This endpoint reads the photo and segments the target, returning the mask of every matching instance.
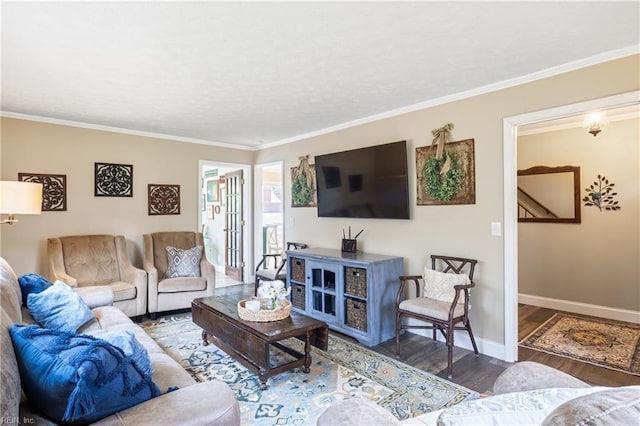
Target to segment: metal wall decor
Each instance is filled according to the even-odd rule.
[[[148,184],[148,215],[175,215],[180,214],[180,185]]]
[[[66,175],[30,173],[18,173],[18,180],[23,182],[40,183],[43,185],[42,201],[42,211],[67,211],[66,182]]]
[[[133,197],[133,165],[105,163],[101,163],[95,162],[95,196],[126,197]]]
[[[600,211],[606,210],[607,211],[616,211],[621,209],[620,203],[613,198],[619,193],[612,191],[615,184],[609,181],[605,176],[598,174],[597,176],[597,180],[592,183],[589,188],[586,188],[587,195],[584,196],[582,200],[585,206],[593,206],[598,207]]]

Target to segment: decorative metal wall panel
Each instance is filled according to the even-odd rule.
[[[133,166],[131,165],[104,163],[95,162],[95,196],[129,197],[133,197]]]
[[[180,214],[180,185],[148,184],[148,215],[169,215]]]
[[[42,211],[67,211],[66,182],[66,175],[30,173],[18,173],[18,180],[23,182],[40,183],[43,185],[43,190]]]

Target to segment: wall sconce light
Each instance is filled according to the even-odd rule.
[[[0,224],[12,224],[19,221],[14,216],[18,214],[40,214],[42,206],[42,189],[43,185],[39,183],[12,181],[0,181],[0,214],[8,214],[8,218],[4,220],[0,220]]]
[[[593,112],[586,117],[583,123],[583,127],[587,128],[589,133],[595,137],[599,133],[604,130],[605,130],[609,123],[609,122],[604,112]]]

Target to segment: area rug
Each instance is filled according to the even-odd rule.
[[[261,391],[258,377],[214,345],[202,346],[201,329],[191,321],[191,316],[168,317],[142,325],[145,330],[166,352],[180,363],[197,381],[220,380],[226,382],[234,391],[239,401],[242,425],[315,425],[317,417],[332,403],[339,400],[358,397],[369,398],[392,413],[398,420],[416,416],[478,397],[477,393],[463,387],[374,352],[330,333],[327,352],[312,347],[312,362],[310,373],[306,374],[299,368],[271,377],[267,382],[268,388]],[[272,358],[278,363],[288,356],[274,349]],[[302,351],[302,342],[292,338],[286,343]]]
[[[560,356],[635,375],[640,375],[640,325],[630,323],[564,313],[557,313],[522,340],[520,346],[547,353]]]

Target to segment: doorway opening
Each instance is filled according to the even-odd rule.
[[[517,140],[519,127],[529,124],[538,123],[572,116],[583,115],[594,110],[604,110],[622,106],[638,104],[640,92],[635,91],[627,93],[551,109],[505,118],[503,124],[504,180],[504,253],[505,287],[504,291],[505,309],[505,347],[504,360],[510,362],[517,361],[518,357],[518,261],[519,257],[518,244],[517,171]]]
[[[247,265],[251,265],[250,256],[252,252],[251,197],[251,189],[247,182],[251,182],[251,167],[246,165],[216,162],[201,160],[199,166],[200,183],[199,187],[201,204],[199,219],[199,227],[203,234],[207,259],[213,264],[216,270],[216,288],[224,287],[245,282],[250,278],[247,269]]]
[[[263,254],[273,254],[282,253],[284,249],[284,200],[283,177],[283,161],[255,165],[255,186],[256,190],[255,201],[256,205],[255,212],[255,251],[254,256],[256,265],[262,258]]]

